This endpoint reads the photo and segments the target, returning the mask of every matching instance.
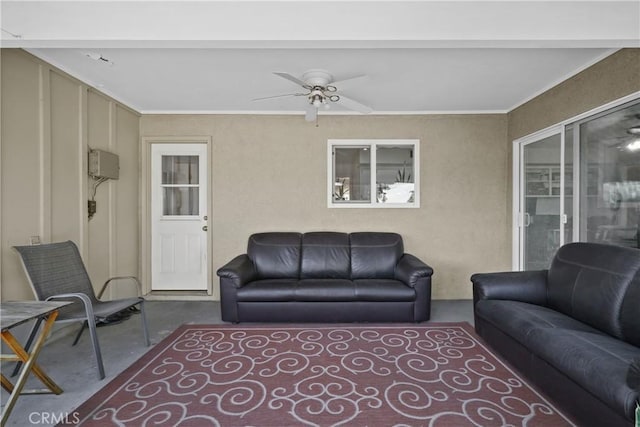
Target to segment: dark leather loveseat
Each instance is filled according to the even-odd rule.
[[[475,329],[480,336],[584,426],[632,426],[635,408],[640,397],[640,250],[592,243],[573,243],[560,247],[548,270],[481,274],[473,275]]]
[[[364,232],[357,233],[311,232],[303,234],[288,232],[257,233],[249,237],[247,253],[238,256],[217,271],[220,278],[222,320],[232,322],[417,322],[429,320],[430,315],[432,269],[413,255],[404,254],[402,237],[394,233]]]

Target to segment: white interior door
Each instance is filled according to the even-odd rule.
[[[185,143],[176,144],[159,143],[151,145],[151,187],[151,250],[152,254],[151,279],[151,290],[208,290],[207,217],[207,145],[202,143],[189,144]]]

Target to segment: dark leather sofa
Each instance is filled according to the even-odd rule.
[[[364,232],[357,233],[319,232],[300,233],[284,232],[257,233],[249,237],[247,253],[238,256],[217,271],[220,278],[222,320],[231,322],[419,322],[430,318],[432,269],[413,255],[404,253],[402,237],[394,233]]]
[[[475,328],[479,335],[583,426],[632,426],[635,408],[640,397],[640,250],[622,247],[591,243],[573,243],[561,247],[557,252],[548,270],[534,271],[476,274],[471,277],[473,284]]]

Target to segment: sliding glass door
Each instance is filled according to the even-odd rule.
[[[640,248],[640,99],[636,99],[591,113],[514,142],[514,269],[521,270],[547,269],[556,250],[562,245],[574,241],[596,242]]]
[[[576,230],[580,241],[598,242],[640,248],[639,222],[640,218],[640,102],[637,100],[605,111],[572,124],[567,125],[565,134],[571,134],[573,139],[579,147],[579,222]]]
[[[547,268],[553,254],[563,241],[563,231],[561,202],[564,168],[562,162],[562,135],[559,131],[522,145],[521,166],[522,170],[520,210],[521,216],[522,260],[525,269],[531,270]]]

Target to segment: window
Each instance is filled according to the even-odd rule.
[[[199,156],[169,155],[162,155],[162,177],[161,185],[163,193],[163,215],[168,216],[197,216],[199,211]]]
[[[365,208],[374,207],[419,207],[419,146],[419,140],[328,140],[328,207],[350,208],[359,207]]]

